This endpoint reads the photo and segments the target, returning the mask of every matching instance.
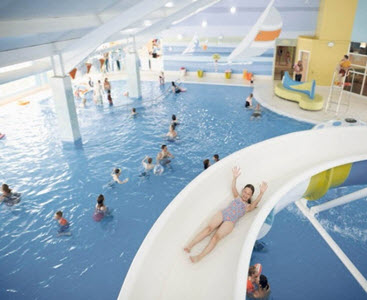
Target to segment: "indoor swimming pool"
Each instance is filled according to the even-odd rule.
[[[131,100],[124,96],[126,81],[113,81],[112,86],[113,106],[96,107],[90,99],[84,109],[76,102],[83,147],[62,146],[58,134],[57,121],[51,98],[20,106],[15,103],[0,107],[0,128],[7,138],[0,140],[0,180],[22,195],[21,204],[10,208],[2,205],[0,212],[0,279],[0,299],[116,299],[130,265],[141,243],[155,221],[170,202],[190,181],[203,171],[203,160],[217,154],[222,158],[242,148],[273,137],[296,131],[311,129],[313,125],[293,120],[263,109],[261,118],[250,118],[254,110],[244,109],[245,99],[253,90],[248,87],[193,84],[184,84],[187,92],[174,95],[170,93],[160,96],[169,89],[169,84],[161,88],[157,82],[142,82],[143,100]],[[364,299],[366,294],[297,208],[293,204],[276,216],[272,231],[263,239],[264,249],[253,252],[252,263],[260,262],[270,282],[273,299]],[[364,199],[320,214],[320,220],[363,274],[367,275],[365,259],[367,252],[367,201]],[[154,161],[163,143],[175,157],[161,175],[140,176],[143,171],[141,161],[148,154]],[[112,213],[100,222],[95,222],[92,217],[98,194],[103,194]],[[70,223],[71,237],[57,237],[57,224],[53,217],[59,209]],[[175,142],[165,138],[173,113],[180,123],[177,127],[178,138]],[[122,169],[121,179],[130,178],[126,184],[110,186],[111,172],[115,166]],[[320,202],[337,197],[351,190],[346,188],[330,191]],[[131,107],[137,108],[137,116],[131,117]]]

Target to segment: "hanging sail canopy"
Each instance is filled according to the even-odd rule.
[[[186,49],[182,52],[182,55],[188,54],[192,54],[194,52],[199,49],[199,41],[198,36],[195,32],[195,34],[193,38],[190,42]]]
[[[247,35],[237,47],[233,51],[228,58],[229,61],[241,61],[250,59],[252,57],[259,56],[269,49],[274,48],[275,44],[275,39],[280,35],[283,23],[280,14],[277,9],[273,6],[274,0],[271,0],[266,8],[255,24]]]

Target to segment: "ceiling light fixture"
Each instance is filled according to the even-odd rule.
[[[205,28],[205,26],[206,28],[208,24],[206,20],[203,20],[201,26]]]
[[[230,8],[230,12],[233,14],[237,13],[236,12],[236,7],[233,6]]]
[[[170,1],[171,2],[167,2],[165,5],[165,7],[170,8],[174,6],[174,3]]]
[[[178,40],[182,40],[183,36],[182,34],[178,34],[177,37]]]

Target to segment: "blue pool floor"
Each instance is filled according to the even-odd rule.
[[[216,153],[222,158],[242,148],[269,138],[294,131],[310,129],[312,125],[285,118],[265,109],[261,120],[251,120],[251,111],[244,108],[244,101],[252,89],[243,87],[185,84],[188,89],[186,93],[157,98],[168,86],[161,88],[154,82],[143,82],[143,100],[132,100],[122,96],[126,83],[117,81],[112,83],[112,96],[116,105],[99,108],[88,102],[85,109],[78,107],[78,116],[83,142],[83,148],[64,148],[58,137],[57,122],[51,98],[25,106],[10,104],[0,109],[0,129],[8,135],[0,143],[0,180],[23,194],[22,203],[11,209],[2,206],[0,210],[0,270],[0,299],[116,299],[126,274],[135,254],[147,233],[166,206],[190,181],[203,171],[202,161]],[[272,287],[274,299],[363,299],[365,294],[305,219],[292,206],[277,215],[272,231],[264,239],[268,252],[255,253],[253,259],[261,262]],[[141,161],[146,154],[154,158],[164,142],[176,158],[162,176],[138,177],[142,170]],[[342,244],[348,245],[363,273],[367,273],[364,261],[366,250],[354,236],[360,234],[366,236],[366,225],[361,221],[356,234],[349,236],[334,230]],[[92,218],[97,196],[101,193],[105,195],[106,205],[112,209],[112,216],[99,223],[94,222]],[[63,210],[65,217],[71,224],[72,237],[57,238],[57,223],[52,217],[57,210]],[[172,143],[165,140],[172,113],[176,115],[181,123],[178,127],[179,140]],[[122,167],[122,178],[129,177],[129,183],[109,188],[110,174],[113,167]],[[134,120],[128,116],[132,107],[136,107],[139,114]],[[335,288],[324,288],[330,277]],[[363,212],[356,203],[357,211]]]

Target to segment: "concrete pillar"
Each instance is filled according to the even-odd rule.
[[[75,105],[73,93],[71,80],[69,75],[65,75],[64,68],[61,55],[56,55],[58,56],[51,57],[54,73],[55,76],[50,78],[50,85],[52,89],[54,103],[55,105],[55,109],[59,126],[60,135],[62,142],[70,142],[76,144],[81,144],[81,138],[78,121]]]
[[[127,83],[129,95],[129,97],[134,98],[141,98],[141,91],[140,70],[140,63],[138,55],[136,50],[135,43],[135,39],[134,42],[133,46],[129,51],[125,58],[127,75],[128,76]]]

